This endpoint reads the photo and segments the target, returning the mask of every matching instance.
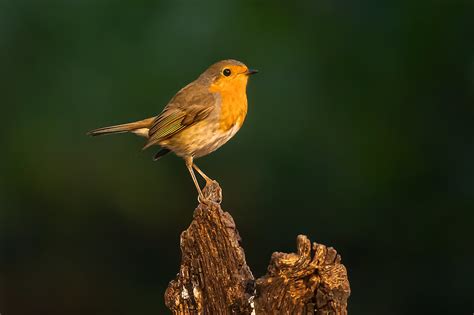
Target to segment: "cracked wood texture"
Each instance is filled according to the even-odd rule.
[[[207,184],[203,191],[208,202],[199,204],[194,213],[194,218],[187,230],[182,232],[180,242],[182,257],[180,269],[176,279],[171,281],[165,293],[165,304],[175,314],[347,314],[347,301],[350,291],[346,269],[341,263],[341,258],[333,248],[312,242],[304,235],[297,236],[297,252],[288,254],[276,252],[272,255],[267,274],[255,281],[250,269],[246,263],[244,251],[240,245],[240,237],[231,215],[221,209],[222,192],[217,182]]]

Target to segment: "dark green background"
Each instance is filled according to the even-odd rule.
[[[156,150],[141,151],[144,140],[129,134],[93,139],[84,134],[92,128],[144,118],[158,114],[177,90],[196,78],[207,66],[221,59],[236,58],[261,71],[248,85],[249,111],[245,126],[229,144],[197,163],[212,177],[217,178],[224,189],[224,208],[232,213],[240,230],[249,263],[256,277],[264,274],[272,251],[293,251],[296,236],[301,233],[339,250],[348,269],[352,291],[348,310],[353,314],[471,314],[474,310],[473,232],[474,210],[474,5],[473,1],[353,1],[345,0],[293,1],[36,1],[0,1],[0,102],[1,106],[0,203],[0,313],[5,315],[34,314],[166,314],[162,296],[168,282],[176,276],[180,260],[179,233],[190,224],[197,194],[182,160],[170,155],[154,164],[151,159]]]

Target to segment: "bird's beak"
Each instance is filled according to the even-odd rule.
[[[259,72],[258,70],[254,69],[249,69],[244,73],[249,76],[255,74]]]

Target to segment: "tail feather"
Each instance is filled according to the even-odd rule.
[[[149,129],[154,121],[155,117],[152,117],[144,120],[123,124],[105,127],[99,128],[88,132],[87,134],[93,136],[113,134],[129,132],[133,132],[139,135],[145,135],[142,129]]]

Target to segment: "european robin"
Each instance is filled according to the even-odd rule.
[[[230,59],[220,61],[212,65],[195,80],[177,92],[158,116],[134,122],[106,127],[90,131],[88,134],[93,136],[129,132],[149,139],[143,149],[156,145],[163,147],[153,158],[157,160],[171,151],[183,158],[198,192],[198,200],[202,201],[204,199],[201,189],[194,173],[193,168],[208,182],[213,181],[194,163],[194,159],[204,156],[216,150],[234,136],[241,127],[247,114],[247,103],[246,88],[249,76],[258,72],[248,68],[245,64],[239,61]]]

